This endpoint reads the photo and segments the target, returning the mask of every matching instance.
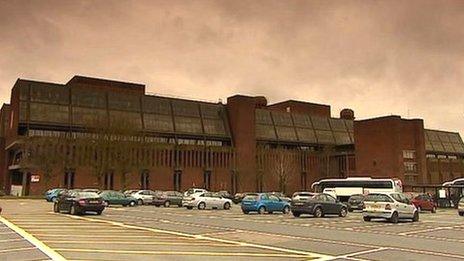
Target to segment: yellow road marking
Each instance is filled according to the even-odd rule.
[[[10,249],[0,250],[0,253],[14,252],[23,251],[33,250],[37,248],[35,247],[29,247],[25,248],[20,248]]]
[[[26,231],[15,225],[3,217],[0,216],[0,221],[18,234],[28,241],[38,249],[53,260],[56,261],[65,261],[66,259],[62,256],[50,248],[32,235],[26,232]]]
[[[180,236],[189,237],[224,243],[234,244],[238,244],[242,246],[245,246],[254,248],[263,249],[293,254],[302,255],[307,257],[328,258],[332,256],[326,255],[304,251],[285,248],[263,245],[250,243],[239,241],[235,241],[216,238],[207,236],[197,235],[185,233],[166,230],[145,227],[141,227],[132,225],[128,225],[120,222],[111,221],[102,219],[97,219],[85,217],[75,216],[70,216],[71,218],[91,221],[110,224],[123,227],[141,230],[152,231],[152,232],[163,233]]]
[[[118,235],[117,238],[141,238],[160,239],[164,239],[162,240],[171,239],[176,239],[185,241],[190,240],[198,240],[194,238],[181,237],[163,236],[161,237],[153,235]],[[72,237],[75,238],[115,238],[115,236],[113,235],[95,235],[91,234],[75,235],[73,233]],[[65,237],[69,238],[71,236],[68,234],[34,234],[35,236],[40,237]]]
[[[217,252],[207,252],[185,251],[148,251],[126,250],[114,250],[92,249],[77,249],[61,248],[57,248],[56,251],[69,252],[82,252],[99,253],[103,253],[134,254],[159,255],[185,255],[208,256],[234,256],[257,257],[275,257],[298,258],[304,258],[308,259],[308,257],[304,255],[292,254],[287,254],[265,253],[233,253],[227,252],[229,253]]]

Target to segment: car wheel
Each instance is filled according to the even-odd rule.
[[[203,210],[206,208],[206,204],[204,202],[200,202],[198,205],[198,209]]]
[[[58,197],[52,197],[50,200],[50,202],[56,202],[57,198]]]
[[[417,206],[417,211],[419,212],[423,211],[422,210],[420,206]]]
[[[349,212],[353,212],[353,209],[349,208],[348,209]]]
[[[130,201],[129,206],[133,207],[134,206],[136,205],[136,202],[134,201]]]
[[[321,207],[317,207],[314,211],[314,217],[319,218],[323,216],[323,212]]]
[[[53,206],[53,209],[54,213],[59,213],[59,208],[57,203],[55,202]]]
[[[138,199],[137,202],[138,205],[143,205],[143,200],[142,199]]]
[[[178,204],[178,207],[182,207],[182,204]]]
[[[241,211],[245,214],[249,214],[249,211],[243,210]],[[461,213],[460,212],[460,214],[461,214]]]
[[[461,216],[464,216],[464,212],[459,212],[460,217]]]
[[[104,201],[105,205],[108,206],[110,205],[109,201]]]
[[[229,210],[231,206],[229,202],[225,202],[223,206],[223,207],[225,210]]]
[[[160,207],[162,205],[156,204],[155,207]]]
[[[287,214],[291,211],[290,210],[289,206],[286,206],[284,207],[282,212],[284,213],[282,214]]]
[[[96,215],[101,215],[103,211],[102,210],[95,212],[98,214]]]
[[[164,206],[165,207],[169,207],[170,205],[170,201],[165,201]]]
[[[346,217],[347,215],[347,209],[344,207],[342,207],[339,214],[340,217]]]
[[[260,206],[258,210],[258,214],[264,214],[266,212],[266,208],[264,206]]]
[[[70,214],[73,215],[77,215],[78,213],[74,205],[72,207],[71,205]]]
[[[413,216],[412,222],[413,221],[414,222],[418,222],[419,220],[419,213],[420,212],[416,211]]]
[[[371,220],[371,218],[366,216],[362,218],[364,219],[363,220],[367,222],[370,222]]]
[[[437,210],[435,206],[434,206],[431,211],[431,213],[436,213],[436,209]]]
[[[187,206],[186,208],[190,210],[194,209],[193,208],[192,206]]]
[[[398,213],[396,212],[394,212],[389,220],[391,223],[396,223],[394,224],[398,223],[399,219]]]
[[[301,213],[297,212],[292,212],[293,216],[296,217],[300,217]]]

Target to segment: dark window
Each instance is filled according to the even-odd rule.
[[[113,182],[114,176],[115,175],[111,172],[112,173],[106,173],[104,179],[104,183],[105,189],[110,190],[112,190],[114,186],[114,180]]]
[[[301,188],[302,190],[306,190],[307,188],[307,174],[306,172],[302,172],[301,175]]]
[[[74,179],[75,173],[70,171],[66,171],[64,177],[64,187],[68,189],[73,189],[74,187]]]
[[[173,181],[174,183],[174,187],[173,187],[175,191],[180,191],[181,189],[181,181],[182,171],[180,170],[175,170],[174,173]]]
[[[208,190],[210,190],[211,184],[211,171],[207,170],[208,171],[204,171],[204,188]]]
[[[237,173],[233,171],[231,173],[231,193],[233,194],[237,193],[237,188],[238,180]]]
[[[382,194],[370,194],[366,196],[364,200],[366,202],[388,202],[392,203],[393,201],[389,196]]]
[[[149,187],[149,178],[150,174],[149,172],[145,170],[146,171],[142,171],[141,175],[141,179],[140,183],[141,185],[141,189],[148,189]]]

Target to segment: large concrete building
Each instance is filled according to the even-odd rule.
[[[458,133],[424,129],[423,119],[408,120],[395,116],[355,121],[353,110],[343,109],[338,118],[331,117],[331,106],[291,100],[269,105],[266,98],[237,95],[228,98],[226,104],[147,95],[145,85],[85,77],[75,76],[66,85],[18,79],[12,89],[10,104],[4,104],[0,112],[0,185],[7,193],[38,194],[51,187],[65,187],[69,188],[94,187],[109,189],[140,188],[182,190],[194,186],[213,190],[244,191],[285,191],[308,190],[313,181],[328,177],[367,176],[400,178],[407,185],[438,184],[452,178],[464,176],[464,145]]]

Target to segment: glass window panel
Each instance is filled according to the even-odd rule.
[[[345,124],[349,131],[349,132],[353,132],[354,128],[354,121],[350,120],[344,120]]]
[[[173,111],[175,115],[199,117],[200,116],[198,103],[194,102],[177,100],[173,100],[172,103]]]
[[[255,117],[256,123],[261,124],[265,124],[272,125],[273,123],[270,115],[270,111],[260,109],[256,109],[258,110],[255,110]]]
[[[462,144],[454,144],[455,151],[458,153],[464,153],[464,145]]]
[[[60,123],[64,124],[68,124],[69,120],[69,113],[68,106],[58,105],[46,104],[30,103],[30,121],[41,122]]]
[[[28,100],[29,92],[29,90],[28,85],[24,84],[21,84],[19,87],[20,96],[20,100],[24,101]]]
[[[292,114],[295,126],[302,127],[307,127],[312,128],[312,124],[309,115],[301,114]]]
[[[297,128],[297,133],[300,141],[311,143],[317,143],[317,141],[314,130],[312,129]]]
[[[462,143],[462,141],[460,135],[457,133],[451,133],[448,135],[451,142],[454,143]]]
[[[115,111],[111,111],[109,112],[110,118],[110,123],[111,125],[116,124],[127,124],[127,125],[139,130],[143,128],[142,127],[141,117],[140,113],[133,112]]]
[[[54,85],[42,83],[32,83],[31,86],[31,101],[40,102],[52,103],[63,104],[69,104],[69,94],[68,89],[61,85]]]
[[[219,119],[203,119],[204,129],[206,134],[219,135],[226,135],[224,124],[223,120]]]
[[[336,144],[341,145],[352,144],[350,137],[348,133],[349,132],[335,132],[333,133],[335,138]]]
[[[276,129],[278,138],[281,140],[296,141],[297,139],[295,131],[293,127],[285,127],[277,126]]]
[[[77,106],[92,107],[102,108],[106,108],[106,95],[105,93],[101,91],[82,89],[73,88],[72,91],[72,104]]]
[[[451,143],[445,143],[444,141],[443,145],[445,152],[455,152],[454,148]]]
[[[145,129],[148,130],[162,132],[173,132],[173,126],[172,117],[169,115],[153,114],[148,114],[146,113],[142,116],[144,117],[144,121]]]
[[[220,116],[224,114],[224,109],[222,105],[215,105],[205,104],[201,104],[201,109],[202,117],[204,118],[208,118],[219,119],[222,117]]]
[[[22,102],[21,100],[20,104],[19,113],[19,121],[22,122],[26,122],[27,120],[27,102]]]
[[[175,126],[176,132],[180,132],[197,134],[201,135],[203,132],[201,124],[200,118],[186,117],[181,117],[177,116],[176,118],[175,116]]]
[[[73,124],[91,126],[97,124],[107,124],[107,111],[102,109],[88,108],[78,107],[74,107],[72,108],[73,116],[72,114]]]
[[[427,137],[428,135],[428,140],[431,141],[439,141],[439,139],[437,133],[434,131],[426,131]]]
[[[256,127],[256,136],[257,138],[266,139],[276,140],[276,135],[275,130],[273,126],[257,124]]]
[[[315,129],[320,130],[330,130],[330,127],[328,122],[328,118],[318,117],[311,117],[312,122]]]
[[[440,141],[445,142],[449,142],[449,138],[447,133],[442,132],[438,132],[438,136],[440,140]]]
[[[275,125],[286,126],[293,126],[292,118],[290,113],[280,112],[273,111],[272,114],[272,115],[274,122]]]
[[[431,143],[427,141],[426,140],[425,146],[427,151],[433,151],[433,148]]]
[[[431,142],[433,147],[434,151],[444,151],[444,148],[441,142],[437,141],[433,141]]]
[[[125,110],[140,111],[140,98],[139,96],[120,93],[109,93],[108,96],[108,105],[110,109]]]
[[[317,136],[318,143],[327,143],[331,144],[335,143],[333,135],[331,131],[328,131],[316,130],[316,138]]]
[[[144,112],[147,112],[161,114],[171,114],[171,108],[169,99],[156,97],[154,96],[144,96],[143,99],[143,108]]]
[[[331,119],[329,120],[333,131],[346,131],[346,127],[344,121],[345,120],[339,119]]]

